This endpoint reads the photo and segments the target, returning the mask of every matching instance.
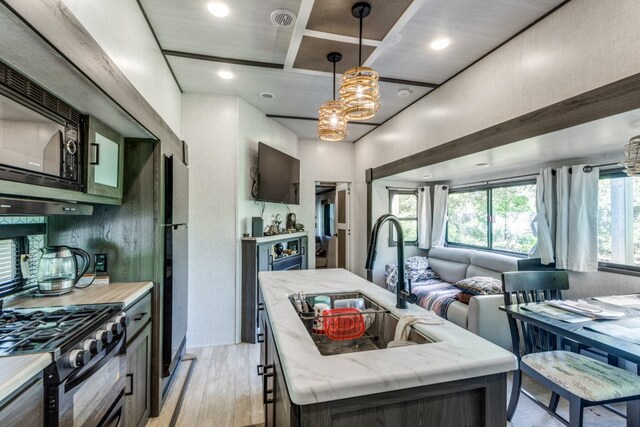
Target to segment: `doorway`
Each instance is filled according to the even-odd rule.
[[[339,268],[350,269],[350,183],[338,182],[316,182],[315,193],[315,233],[316,255],[316,269],[333,268]]]

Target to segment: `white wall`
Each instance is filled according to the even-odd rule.
[[[350,183],[354,182],[353,165],[354,144],[347,142],[327,142],[319,140],[300,140],[298,147],[301,166],[301,182],[300,199],[301,203],[297,215],[298,221],[303,223],[309,233],[309,248],[315,248],[314,240],[315,210],[315,182],[319,181],[326,182],[337,182]],[[315,258],[314,253],[310,251],[309,258],[309,269],[315,268]],[[355,246],[350,244],[350,258],[354,260]],[[352,215],[352,226],[363,219]],[[351,212],[354,212],[353,188],[351,194]],[[363,220],[366,222],[366,215]]]
[[[188,346],[193,347],[209,345],[215,343],[228,343],[235,341],[236,282],[236,246],[238,242],[236,231],[236,190],[237,176],[236,171],[237,149],[236,145],[238,124],[237,101],[236,97],[184,94],[183,99],[183,127],[182,132],[190,147],[189,226],[189,302]]]
[[[528,30],[360,140],[355,145],[355,181],[356,217],[366,218],[366,185],[364,179],[364,171],[461,137],[640,72],[640,38],[636,37],[637,23],[640,18],[640,2],[633,0],[574,0]],[[367,231],[364,220],[355,231],[359,264],[364,265]],[[363,267],[357,271],[364,277],[365,272]]]
[[[91,35],[100,45],[128,79],[178,136],[181,136],[181,92],[176,84],[139,7],[136,1],[128,0],[64,0],[65,4]]]
[[[250,231],[250,217],[259,215],[259,210],[251,196],[250,167],[257,165],[258,142],[264,142],[293,156],[298,156],[298,140],[295,134],[237,97],[185,93],[182,105],[184,138],[189,141],[190,155],[190,183],[189,242],[190,264],[188,346],[194,347],[238,342],[240,337],[241,295],[241,235]],[[287,212],[287,205],[268,203],[264,216],[265,222],[270,222],[271,216],[280,213],[284,218]],[[291,206],[291,210],[297,212],[297,207]]]

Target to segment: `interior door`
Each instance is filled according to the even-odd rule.
[[[341,183],[336,186],[336,193],[335,206],[336,212],[335,216],[336,220],[337,252],[337,267],[348,269],[350,268],[349,262],[350,232],[350,214],[349,210],[350,202],[350,187],[349,183]]]

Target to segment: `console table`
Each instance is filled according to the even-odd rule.
[[[301,269],[308,269],[308,235],[306,231],[286,234],[260,237],[242,237],[242,307],[241,338],[242,342],[254,343],[258,342],[259,324],[259,310],[263,308],[258,305],[258,273],[262,271],[269,271]],[[274,248],[276,244],[281,244],[285,250],[293,250],[297,253],[291,255],[277,257]]]

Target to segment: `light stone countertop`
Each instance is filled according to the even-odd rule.
[[[274,241],[278,241],[296,238],[299,237],[308,236],[308,232],[305,231],[301,232],[286,233],[274,235],[257,237],[242,237],[242,240],[250,241],[254,240],[258,243],[264,243]]]
[[[5,300],[4,304],[4,308],[26,308],[52,306],[79,305],[86,304],[119,303],[123,303],[126,308],[153,288],[153,282],[147,281],[145,282],[137,282],[101,284],[92,285],[85,289],[76,289],[72,292],[61,296],[51,297],[42,297],[20,296]]]
[[[153,286],[153,282],[133,282],[127,283],[96,284],[84,289],[77,289],[63,296],[35,298],[30,296],[21,296],[5,299],[4,308],[25,308],[72,305],[110,303],[123,303],[125,308],[150,291]],[[0,402],[48,366],[52,361],[51,355],[47,353],[38,353],[12,356],[8,357],[0,357]]]
[[[405,314],[425,312],[421,307],[411,304],[407,310],[395,309],[396,295],[343,269],[323,270],[312,270],[265,272],[259,273],[259,281],[291,399],[296,404],[303,405],[453,381],[517,370],[517,360],[512,353],[485,340],[447,321],[442,325],[417,325],[416,329],[438,342],[382,350],[326,356],[320,354],[287,296],[302,291],[308,293],[358,291],[368,296],[398,317]]]

